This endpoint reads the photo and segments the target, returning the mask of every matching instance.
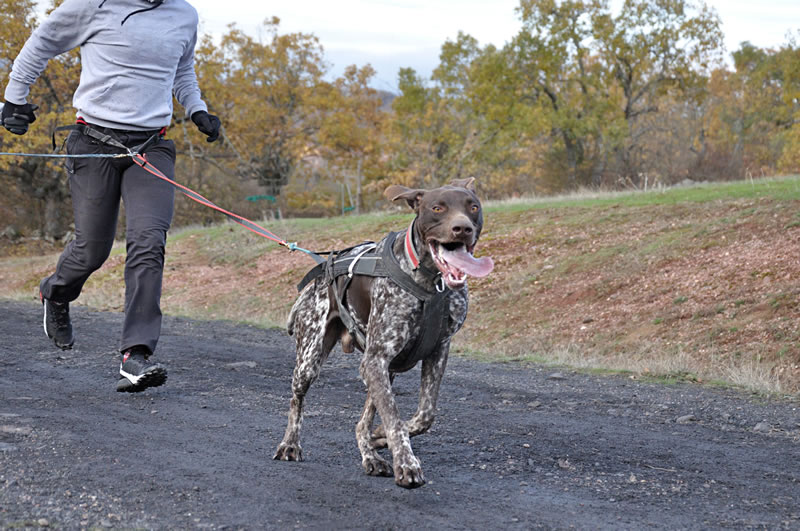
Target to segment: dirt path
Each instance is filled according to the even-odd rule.
[[[75,350],[59,353],[42,336],[38,304],[0,302],[0,527],[236,528],[334,527],[339,528],[664,528],[749,527],[800,528],[800,406],[796,403],[754,401],[735,393],[685,385],[667,386],[636,382],[624,377],[595,377],[534,366],[486,364],[453,358],[444,381],[438,419],[431,432],[413,440],[429,483],[413,492],[395,486],[391,479],[369,477],[362,473],[353,431],[364,398],[355,356],[335,352],[309,396],[303,439],[305,463],[283,463],[270,458],[284,430],[293,358],[290,340],[284,333],[222,323],[166,318],[159,355],[171,370],[167,386],[136,395],[114,393],[116,362],[114,347],[122,315],[73,310],[78,336]],[[401,410],[408,416],[415,407],[418,370],[396,379]]]

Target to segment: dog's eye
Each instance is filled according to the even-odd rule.
[[[473,213],[477,213],[480,209],[480,207],[479,206],[474,204],[474,205],[471,206],[471,212]]]
[[[438,205],[434,205],[432,208],[432,211],[436,213],[440,213],[444,212],[444,208]]]

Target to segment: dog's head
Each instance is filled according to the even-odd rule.
[[[390,201],[405,200],[415,212],[417,216],[413,225],[416,249],[421,263],[434,267],[440,271],[445,282],[452,289],[460,288],[465,284],[467,275],[480,277],[488,275],[494,267],[491,258],[474,258],[473,252],[481,232],[483,224],[482,206],[475,192],[474,178],[454,181],[449,185],[430,190],[412,189],[397,185],[391,185],[383,192]]]

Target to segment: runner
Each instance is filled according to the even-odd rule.
[[[79,85],[72,99],[77,112],[78,128],[70,133],[66,143],[69,154],[124,153],[122,149],[104,143],[97,133],[105,134],[132,148],[152,139],[146,151],[147,160],[173,179],[176,155],[173,141],[162,138],[172,118],[172,94],[210,143],[219,138],[220,119],[208,113],[199,89],[194,68],[194,50],[197,38],[198,14],[186,0],[65,0],[32,34],[13,63],[1,116],[5,129],[21,136],[35,120],[37,106],[27,101],[30,88],[51,58],[80,46],[82,71]],[[166,235],[172,221],[175,192],[168,182],[154,178],[128,157],[124,158],[69,158],[65,165],[69,175],[76,239],[68,244],[59,259],[54,273],[40,282],[45,333],[60,349],[72,349],[74,338],[68,304],[78,298],[86,279],[106,261],[114,241],[120,200],[125,201],[127,254],[125,268],[125,316],[119,349],[122,355],[116,391],[137,392],[166,382],[167,368],[151,360],[162,329],[160,304]]]

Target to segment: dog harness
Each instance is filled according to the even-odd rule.
[[[299,292],[311,281],[322,276],[334,291],[340,317],[348,332],[353,336],[361,350],[366,350],[366,337],[347,308],[345,303],[347,290],[354,275],[361,275],[373,277],[386,277],[423,303],[421,331],[417,337],[413,346],[405,355],[399,355],[392,360],[389,369],[393,372],[403,372],[411,369],[420,361],[432,353],[442,338],[449,322],[449,290],[444,283],[440,273],[419,264],[411,239],[413,224],[406,232],[391,232],[385,239],[385,244],[381,253],[376,252],[377,243],[366,242],[354,247],[331,253],[325,263],[319,264],[308,272],[298,285]],[[428,290],[420,285],[401,268],[398,260],[393,251],[393,244],[401,233],[405,235],[405,246],[417,268],[428,278],[434,279],[435,289]],[[352,250],[367,245],[355,255],[348,255]],[[348,277],[342,282],[337,282],[338,277]]]

